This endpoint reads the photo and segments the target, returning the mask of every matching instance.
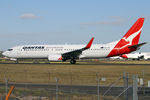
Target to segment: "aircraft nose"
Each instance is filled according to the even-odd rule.
[[[6,51],[2,53],[3,56],[7,56],[7,52]]]
[[[5,56],[5,52],[3,52],[2,55]]]

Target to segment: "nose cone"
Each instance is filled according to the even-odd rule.
[[[7,51],[6,51],[1,54],[4,56],[8,56],[8,55]]]
[[[5,56],[5,52],[3,52],[2,55]]]

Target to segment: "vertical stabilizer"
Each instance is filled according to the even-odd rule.
[[[139,18],[132,26],[127,32],[118,42],[114,47],[110,53],[109,52],[108,57],[113,56],[117,56],[117,55],[129,53],[133,51],[137,50],[137,48],[142,44],[138,44],[139,42],[140,37],[144,21],[144,18]]]
[[[118,43],[117,42],[116,48],[120,48],[126,46],[127,45],[131,45],[129,46],[134,45],[135,45],[139,43],[139,41],[142,29],[144,21],[144,18],[139,18],[128,31]]]

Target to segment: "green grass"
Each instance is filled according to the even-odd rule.
[[[95,85],[97,84],[96,79],[96,77],[100,77],[99,78],[103,77],[107,78],[105,82],[101,82],[102,85],[108,85],[119,78],[119,77],[123,75],[123,72],[129,72],[130,77],[132,77],[133,74],[138,74],[140,78],[141,77],[142,77],[141,73],[143,69],[145,72],[145,81],[149,80],[150,78],[150,66],[146,64],[150,64],[150,61],[102,61],[98,62],[94,61],[95,62],[79,62],[75,65],[70,65],[69,62],[60,64],[14,64],[0,64],[0,82],[4,82],[4,77],[7,77],[9,80],[9,82],[24,83],[38,83],[55,84],[56,82],[55,78],[58,78],[60,84],[73,84],[78,85],[76,84],[83,85]],[[123,80],[122,80],[117,84],[122,84]],[[136,65],[136,64],[140,64],[141,65]]]

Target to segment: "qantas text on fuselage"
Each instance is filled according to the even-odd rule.
[[[50,61],[63,61],[70,60],[71,65],[76,63],[76,59],[92,59],[96,58],[97,59],[106,57],[119,56],[117,55],[127,54],[131,52],[136,51],[141,46],[146,43],[140,43],[139,45],[139,40],[141,33],[144,21],[144,18],[139,18],[127,32],[119,41],[117,41],[105,44],[94,44],[92,45],[94,38],[91,39],[87,45],[29,45],[17,46],[9,49],[3,53],[4,56],[16,59],[33,58],[45,58],[49,60]]]

